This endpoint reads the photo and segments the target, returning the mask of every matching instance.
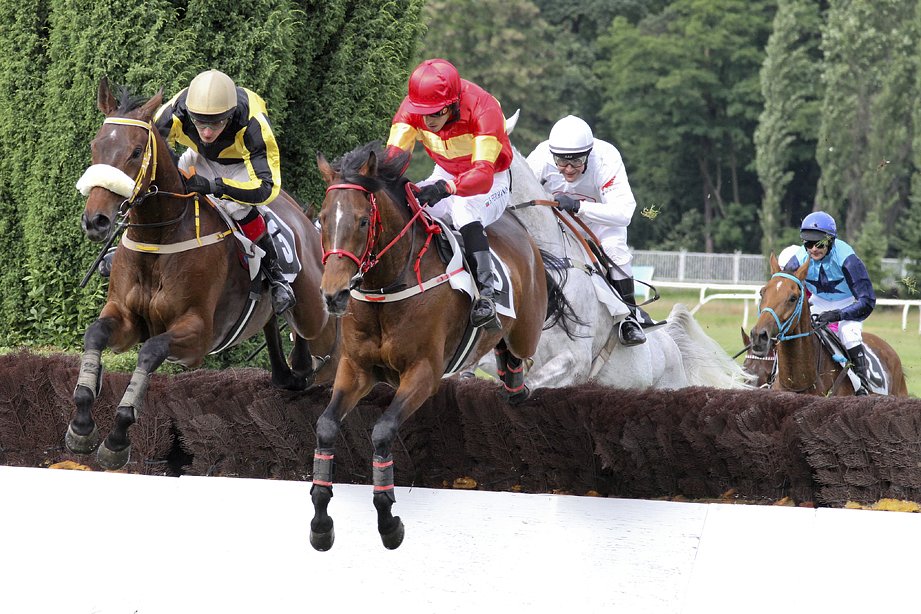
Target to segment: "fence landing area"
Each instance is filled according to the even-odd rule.
[[[370,486],[338,484],[329,509],[336,523],[336,543],[331,551],[319,554],[307,544],[311,512],[308,482],[204,477],[168,477],[26,468],[0,467],[3,501],[0,611],[21,614],[223,613],[334,611],[372,611],[384,604],[398,612],[589,612],[682,613],[812,611],[906,610],[917,602],[915,554],[921,549],[921,515],[891,512],[674,502],[398,487],[395,509],[406,525],[406,540],[397,551],[384,550],[377,535]]]

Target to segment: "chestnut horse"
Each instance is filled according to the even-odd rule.
[[[323,354],[334,353],[337,336],[336,321],[329,318],[319,289],[321,276],[319,232],[294,200],[283,191],[268,207],[294,231],[293,251],[300,259],[300,270],[292,284],[298,304],[283,315],[296,336],[288,367],[266,284],[254,287],[240,247],[215,209],[194,194],[185,194],[184,183],[165,141],[152,124],[152,116],[162,101],[162,91],[144,103],[123,89],[118,102],[103,77],[98,88],[97,106],[106,118],[92,142],[92,164],[80,182],[88,195],[81,222],[87,238],[99,242],[113,239],[124,227],[126,232],[114,256],[105,304],[98,318],[87,328],[79,377],[73,395],[77,410],[66,432],[65,443],[72,452],[86,454],[96,450],[101,467],[119,469],[129,460],[130,446],[128,430],[140,414],[151,374],[167,359],[191,368],[199,366],[207,353],[231,346],[263,330],[269,350],[273,385],[287,389],[302,390],[315,381],[331,381],[335,365],[313,358],[307,339]],[[119,353],[140,344],[137,367],[117,409],[114,427],[101,446],[91,410],[102,384],[101,351],[108,347]],[[251,291],[260,297],[254,302],[250,300]]]
[[[816,335],[812,323],[810,308],[803,282],[810,263],[806,262],[793,274],[782,272],[776,258],[772,253],[770,262],[773,276],[761,290],[760,315],[751,332],[752,351],[756,356],[767,357],[776,340],[777,372],[772,389],[819,395],[854,395],[854,390],[850,378],[846,377],[841,364],[835,360]],[[908,396],[907,387],[900,359],[894,349],[878,336],[863,332],[863,343],[878,358],[888,386],[888,394],[895,396]]]
[[[328,550],[334,542],[333,521],[326,512],[332,493],[334,447],[342,420],[379,381],[397,388],[393,400],[372,429],[374,502],[377,512],[379,532],[385,548],[396,549],[402,542],[405,530],[400,518],[390,514],[395,498],[391,446],[401,424],[437,391],[442,377],[470,365],[494,348],[511,402],[524,399],[522,361],[535,353],[545,319],[573,313],[544,266],[543,256],[522,225],[508,214],[487,227],[491,247],[507,265],[515,316],[500,315],[501,329],[476,329],[477,338],[468,340],[471,299],[445,282],[459,273],[465,275],[462,268],[446,268],[431,240],[441,229],[425,216],[402,176],[406,155],[386,160],[378,143],[369,143],[343,156],[333,167],[319,154],[318,167],[328,186],[320,215],[325,265],[321,287],[331,314],[342,317],[341,354],[330,402],[318,420],[311,495],[316,514],[311,522],[310,543],[318,550]],[[458,350],[466,345],[470,350],[461,360]]]

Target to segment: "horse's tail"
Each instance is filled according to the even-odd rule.
[[[724,351],[716,341],[709,337],[683,304],[677,303],[670,312],[666,328],[667,334],[674,340],[682,356],[688,384],[692,386],[706,386],[720,388],[752,388],[750,375]]]
[[[558,325],[570,339],[574,339],[578,336],[571,330],[574,325],[585,325],[576,314],[575,310],[564,294],[563,290],[568,274],[568,267],[562,259],[542,249],[540,254],[544,264],[548,294],[547,309],[543,331]]]

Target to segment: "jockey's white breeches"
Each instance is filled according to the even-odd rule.
[[[485,227],[499,219],[509,204],[510,198],[510,174],[508,170],[494,174],[490,190],[483,194],[468,196],[450,195],[426,209],[433,218],[447,220],[456,230],[472,222],[478,221]],[[418,183],[419,187],[432,184],[441,179],[447,181],[455,179],[453,175],[436,165],[431,176],[425,180]]]
[[[837,336],[846,349],[850,349],[858,345],[862,344],[862,321],[842,320],[838,324]],[[816,295],[812,295],[810,299],[811,313],[815,315],[826,311],[835,309],[841,310],[857,301],[851,297],[836,301],[828,301]]]
[[[632,255],[629,251],[625,241],[613,240],[602,241],[602,247],[604,251],[619,268],[611,268],[613,280],[625,279],[633,277],[632,268]]]

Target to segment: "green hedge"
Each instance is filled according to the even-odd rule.
[[[167,98],[186,85],[200,70],[217,67],[265,98],[282,147],[284,187],[307,205],[318,202],[322,189],[315,162],[317,148],[333,158],[366,141],[386,138],[390,118],[403,94],[411,60],[421,33],[421,0],[368,3],[355,0],[309,1],[269,0],[150,0],[140,3],[124,0],[38,0],[34,3],[0,0],[0,49],[13,50],[0,57],[0,256],[6,266],[0,269],[0,345],[47,344],[65,348],[80,347],[84,330],[97,316],[105,297],[105,282],[95,275],[85,290],[78,283],[100,247],[84,238],[79,225],[84,200],[73,186],[90,162],[89,144],[103,120],[95,105],[98,82],[103,75],[143,96],[152,96],[162,87]]]

